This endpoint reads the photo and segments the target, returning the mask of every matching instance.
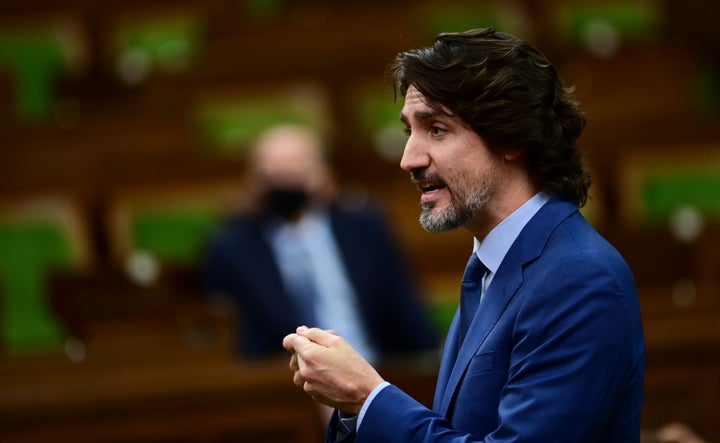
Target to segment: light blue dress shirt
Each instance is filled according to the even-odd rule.
[[[336,330],[358,353],[371,362],[376,361],[376,352],[371,345],[368,334],[360,317],[356,293],[349,280],[340,251],[335,240],[329,218],[322,211],[307,211],[298,222],[277,224],[270,229],[269,234],[270,245],[285,283],[290,287],[299,272],[309,272],[315,290],[317,299],[313,309],[318,328]]]

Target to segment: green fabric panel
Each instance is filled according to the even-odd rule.
[[[159,58],[168,57],[176,57],[189,58],[192,53],[199,47],[199,39],[198,26],[189,20],[184,21],[173,21],[143,24],[138,25],[128,30],[128,34],[125,47],[140,50]]]
[[[161,260],[181,264],[196,264],[199,260],[203,245],[211,230],[219,223],[220,215],[206,211],[184,211],[184,212],[150,213],[138,216],[134,221],[132,227],[132,236],[135,249],[149,251],[156,255]]]
[[[428,309],[432,323],[434,324],[439,335],[444,337],[447,333],[451,324],[458,306],[458,301],[456,300],[443,298],[442,301],[434,301],[429,304]]]
[[[65,68],[65,61],[63,51],[55,36],[48,34],[39,33],[25,36],[0,36],[0,65],[9,66],[16,76],[18,92],[17,97],[18,114],[23,118],[34,119],[47,115],[54,99],[53,84],[54,80]]]
[[[363,101],[360,116],[365,127],[376,130],[384,128],[390,125],[396,126],[400,132],[404,130],[400,118],[400,114],[403,106],[402,101],[394,102],[392,99],[392,93],[385,90],[383,95],[378,94],[371,96],[366,96]]]
[[[11,353],[35,349],[55,348],[61,344],[64,336],[62,328],[50,312],[47,304],[45,278],[48,270],[28,263],[24,268],[19,262],[12,274],[8,273],[8,278],[3,277],[3,345]]]
[[[650,220],[660,222],[668,219],[674,211],[683,206],[691,206],[707,216],[714,218],[720,218],[720,170],[716,171],[660,174],[648,177],[645,181],[642,188],[642,200]]]
[[[308,117],[304,116],[287,103],[266,102],[268,103],[255,103],[239,104],[209,113],[200,121],[200,129],[203,136],[210,141],[212,147],[222,153],[243,153],[251,140],[262,131],[278,123],[312,124]]]
[[[56,346],[60,344],[64,334],[60,326],[50,312],[47,302],[45,282],[47,274],[50,270],[69,266],[72,262],[72,254],[70,246],[58,227],[51,224],[35,223],[8,223],[0,225],[0,291],[2,295],[2,322],[3,346],[10,352],[22,351]]]
[[[646,41],[654,36],[660,20],[657,11],[650,6],[642,4],[600,4],[594,4],[573,6],[568,23],[570,35],[577,40],[581,39],[589,23],[600,21],[609,23],[626,39],[637,41]]]
[[[698,73],[698,77],[696,81],[698,85],[697,90],[697,100],[703,109],[708,111],[717,110],[720,106],[720,67],[713,69],[707,69]]]

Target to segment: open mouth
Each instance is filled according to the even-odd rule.
[[[435,191],[441,189],[446,188],[446,184],[439,182],[427,182],[425,183],[418,183],[417,185],[419,189],[422,193],[427,193]]]
[[[442,180],[438,174],[428,172],[424,170],[422,171],[413,171],[411,174],[411,181],[422,194],[421,202],[426,203],[434,199],[434,194],[447,188],[447,184]]]
[[[421,193],[428,193],[442,189],[447,187],[444,181],[440,179],[440,177],[435,174],[419,174],[412,176],[412,181],[417,187]]]

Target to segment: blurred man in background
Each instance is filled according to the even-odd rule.
[[[318,133],[307,128],[293,125],[280,125],[269,129],[258,137],[249,155],[245,192],[249,206],[247,212],[226,222],[208,243],[204,267],[205,289],[210,293],[223,295],[233,302],[237,316],[237,352],[244,358],[268,357],[283,351],[280,345],[282,338],[299,324],[313,325],[341,333],[368,360],[378,363],[389,357],[425,354],[436,349],[436,330],[428,319],[415,284],[388,229],[380,216],[367,206],[346,208],[338,197],[335,178],[328,161],[323,141]]]

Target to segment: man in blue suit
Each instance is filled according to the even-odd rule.
[[[283,346],[292,354],[290,361],[294,383],[316,399],[337,408],[329,428],[328,441],[385,443],[449,442],[530,442],[534,443],[639,442],[644,364],[644,340],[634,279],[622,256],[589,225],[577,209],[585,203],[590,182],[576,143],[586,119],[548,60],[529,44],[513,36],[488,29],[438,35],[433,47],[400,53],[393,66],[396,89],[405,99],[401,119],[409,135],[401,163],[421,193],[421,223],[427,231],[436,232],[463,227],[473,235],[473,252],[463,280],[459,309],[446,338],[432,411],[384,379],[336,333],[302,326],[283,340]]]

